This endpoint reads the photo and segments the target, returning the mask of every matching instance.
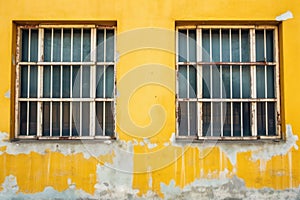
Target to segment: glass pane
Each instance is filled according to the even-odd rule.
[[[179,135],[182,136],[187,136],[188,134],[188,119],[187,106],[187,102],[179,102],[178,120],[179,128]]]
[[[276,104],[272,102],[269,102],[267,106],[268,106],[268,135],[272,135],[272,136],[276,135],[276,110],[275,112],[276,107],[275,106]]]
[[[20,88],[21,92],[20,97],[25,98],[29,97],[28,96],[28,66],[20,66],[21,72],[21,90]]]
[[[27,129],[27,102],[20,102],[20,125],[19,123],[20,131],[20,135],[26,135]]]
[[[215,65],[211,66],[212,70],[212,97],[215,98],[220,98],[220,91],[221,93],[220,88],[220,66],[213,66]]]
[[[43,130],[42,135],[45,136],[50,136],[50,102],[43,102]]]
[[[60,62],[61,60],[61,29],[54,29],[53,44],[53,61],[56,62]],[[64,32],[64,42],[67,42],[69,39],[69,46],[68,48],[70,48],[70,33],[66,33],[66,36]],[[69,56],[70,56],[70,50],[68,55],[67,54],[67,51],[66,53],[64,49],[64,55]],[[64,43],[64,48],[67,48],[67,46],[66,47]],[[69,38],[67,38],[68,36]]]
[[[241,45],[242,53],[242,62],[249,62],[250,60],[250,37],[249,30],[242,29],[241,32],[242,36],[241,34],[242,43]]]
[[[212,58],[214,62],[219,62],[220,60],[220,38],[219,29],[213,29],[212,32]]]
[[[192,62],[196,62],[196,30],[189,30],[189,61]]]
[[[210,31],[205,29],[202,29],[202,58],[204,62],[209,62],[210,60]]]
[[[90,58],[91,42],[91,30],[89,29],[84,29],[83,32],[83,61],[87,62],[91,60]]]
[[[29,102],[29,135],[37,135],[37,102]]]
[[[267,66],[267,98],[274,98],[275,96],[275,86],[274,88],[275,82],[275,78],[273,77],[275,77],[274,73],[275,75],[274,68],[276,66]]]
[[[30,96],[28,97],[32,98],[36,98],[37,97],[37,93],[38,79],[38,67],[36,66],[30,66]]]
[[[240,98],[240,66],[232,66],[232,98]]]
[[[61,66],[53,66],[53,73],[52,88],[53,96],[54,98],[58,98],[60,97],[60,93],[61,77],[61,73],[60,75],[61,70]]]
[[[230,44],[229,39],[229,30],[227,29],[222,29],[222,61],[225,62],[229,62],[230,60],[230,49],[229,42]]]
[[[241,104],[241,103],[237,102],[239,103],[235,103],[231,104],[233,105],[233,136],[241,136],[241,106],[240,108]]]
[[[266,135],[266,123],[265,119],[266,121],[265,105],[266,103],[264,102],[260,103],[259,101],[257,104],[257,131],[259,136],[262,135]]]
[[[82,74],[83,72],[82,79],[82,97],[87,98],[91,97],[90,96],[90,66],[82,66]]]
[[[208,65],[203,65],[202,70],[202,75],[203,81],[202,86],[203,94],[203,98],[210,98],[211,93],[210,88],[210,66]]]
[[[273,47],[274,43],[273,45],[274,40],[273,35],[274,31],[272,30],[266,30],[266,48],[267,62],[271,62],[274,61],[274,45]]]
[[[202,136],[211,136],[211,103],[204,103],[202,104],[203,120],[203,128],[202,126],[203,131]]]
[[[70,103],[68,102],[63,102],[62,105],[63,106],[62,111],[62,135],[65,136],[69,136],[70,134]]]
[[[230,81],[231,83],[230,76],[230,67],[225,65],[223,66],[222,67],[222,79],[223,83],[222,87],[223,87],[222,93],[222,97],[225,98],[231,98],[230,95]]]
[[[242,97],[245,98],[250,98],[251,94],[250,95],[251,91],[251,87],[250,72],[250,67],[248,66],[243,66],[242,69]]]
[[[78,102],[73,102],[72,105],[72,136],[79,136],[80,132],[80,103]]]
[[[232,29],[231,31],[231,35],[232,51],[232,61],[235,62],[239,62],[240,60],[240,56],[239,39],[239,30],[237,29]]]
[[[179,57],[179,62],[186,62],[187,60],[187,30],[179,30],[178,33],[178,37],[179,41],[178,43],[179,53],[178,51],[179,55],[178,55]]]
[[[197,121],[198,123],[197,116],[197,103],[195,102],[189,102],[189,107],[190,119],[189,117],[190,121],[190,135],[193,136],[197,136]]]
[[[60,103],[58,102],[53,102],[52,105],[52,136],[60,136],[60,120],[61,122],[60,115]]]
[[[227,102],[229,103],[222,103],[223,107],[223,115],[225,118],[223,120],[223,136],[231,136],[231,103]]]
[[[178,76],[179,82],[179,98],[187,98],[187,67],[185,66],[179,66],[179,78]]]
[[[106,69],[106,73],[105,88],[105,92],[106,98],[112,98],[114,95],[114,66],[107,66]]]
[[[217,102],[218,103],[212,103],[213,105],[213,112],[212,110],[213,116],[213,120],[212,118],[213,126],[213,136],[220,136],[221,134],[221,123],[222,125],[221,118],[221,103]]]
[[[81,29],[73,29],[73,61],[76,62],[80,62],[81,60],[81,41],[82,43],[81,38]]]
[[[95,122],[96,130],[96,134],[94,135],[98,136],[102,136],[103,134],[103,102],[96,102],[96,117]]]
[[[114,134],[114,128],[113,111],[113,106],[112,102],[105,102],[105,135],[108,136],[113,136]]]
[[[103,77],[104,73],[104,66],[97,66],[96,71],[96,83],[97,87],[96,90],[96,97],[98,98],[102,98],[104,97],[103,90],[104,85],[103,81],[104,75]]]
[[[114,30],[106,30],[106,62],[113,62],[114,60]]]
[[[71,29],[63,29],[63,61],[68,62],[72,61],[71,60]],[[72,36],[74,37],[74,35]],[[74,40],[74,38],[72,39]]]
[[[44,61],[47,62],[51,61],[51,50],[52,34],[52,30],[50,29],[44,29]]]
[[[31,32],[31,36],[30,51],[30,61],[35,62],[39,61],[38,60],[38,30],[33,30],[32,28]]]
[[[255,45],[256,49],[256,61],[261,61],[261,62],[265,61],[264,54],[264,31],[262,30],[255,30],[255,34],[256,46]]]
[[[257,98],[265,98],[265,66],[256,66],[256,86],[257,94]]]
[[[197,90],[197,71],[195,66],[190,65],[189,68],[189,97],[192,98],[196,98]]]
[[[100,62],[104,62],[104,30],[102,29],[98,29],[97,32],[97,61]]]
[[[251,107],[250,103],[242,103],[243,105],[243,136],[251,136],[251,131],[250,116],[251,112],[250,109],[250,105]]]
[[[72,77],[72,97],[75,98],[79,98],[80,96],[80,67],[78,66],[74,66],[72,67],[73,72]]]
[[[89,129],[90,121],[90,103],[88,102],[83,102],[82,105],[82,134],[83,136],[87,136],[91,135],[88,133],[90,133]]]
[[[63,98],[69,98],[70,96],[70,66],[63,66],[63,87],[62,85],[63,91]]]
[[[43,97],[45,98],[49,98],[50,96],[50,88],[51,72],[51,67],[49,66],[44,66],[43,73]]]
[[[29,49],[28,51],[29,45],[29,30],[27,29],[23,29],[22,32],[22,59],[20,59],[24,62],[27,62],[28,60],[28,53]]]

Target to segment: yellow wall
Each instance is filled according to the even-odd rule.
[[[217,145],[212,148],[202,148],[201,144],[189,146],[169,142],[175,130],[175,72],[174,37],[175,21],[183,20],[198,21],[213,20],[242,21],[274,21],[277,16],[289,10],[293,13],[293,19],[282,22],[281,40],[281,73],[283,118],[285,123],[281,126],[291,125],[293,134],[300,136],[300,100],[298,92],[298,83],[300,72],[297,59],[300,54],[300,7],[297,1],[267,0],[263,1],[255,0],[198,0],[180,1],[164,0],[56,0],[49,1],[33,0],[0,0],[0,108],[1,112],[0,121],[0,132],[10,135],[10,123],[14,121],[10,114],[11,110],[12,98],[6,98],[5,93],[11,89],[12,84],[14,35],[13,30],[13,21],[20,21],[113,21],[117,21],[117,50],[120,54],[120,58],[117,64],[117,85],[119,96],[117,100],[117,131],[120,141],[128,145],[130,141],[132,145],[132,157],[131,188],[138,191],[138,195],[146,195],[150,189],[162,197],[163,193],[161,187],[162,183],[168,186],[172,179],[177,187],[183,188],[197,180],[221,180],[221,174],[225,172],[225,178],[236,176],[242,179],[248,188],[265,188],[282,189],[299,187],[300,181],[300,151],[296,149],[299,142],[284,151],[272,154],[266,161],[263,156],[278,148],[284,149],[285,141],[278,144],[257,144],[246,148],[242,145],[237,144],[236,162],[233,162],[234,153],[225,150],[228,146]],[[50,150],[42,153],[34,150],[26,150],[26,144],[21,145],[23,149],[15,150],[17,145],[2,141],[0,159],[0,184],[4,182],[6,176],[12,175],[16,177],[20,193],[33,193],[42,192],[46,186],[50,186],[59,192],[68,189],[67,179],[71,178],[76,184],[76,188],[94,195],[97,180],[97,164],[104,164],[99,161],[99,157],[109,155],[103,159],[107,163],[114,163],[112,157],[121,155],[110,153],[100,153],[96,159],[83,157],[81,152],[64,154]],[[156,41],[161,35],[165,35],[161,41]],[[61,144],[62,148],[69,149],[68,145]],[[142,137],[150,137],[149,141],[145,141]],[[159,84],[148,83],[156,80]],[[130,116],[125,115],[128,109]],[[122,164],[117,166],[122,169]]]

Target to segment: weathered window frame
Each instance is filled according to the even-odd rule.
[[[276,139],[282,139],[281,128],[280,88],[279,53],[279,30],[278,25],[251,25],[247,24],[243,25],[231,24],[228,25],[223,23],[220,25],[177,25],[176,28],[176,138],[179,140],[188,140],[192,139],[201,140],[241,140]],[[203,65],[229,65],[231,69],[234,66],[239,66],[246,65],[250,66],[251,88],[251,98],[230,99],[214,98],[202,98],[202,73],[198,73],[202,70]],[[231,127],[231,136],[224,136],[222,126],[221,128],[221,136],[213,136],[212,132],[210,136],[203,135],[203,118],[202,105],[206,102],[250,102],[250,114],[251,136],[243,136],[243,132],[240,136],[233,136],[233,128]],[[245,29],[249,29],[250,33],[250,62],[226,62],[213,62],[211,58],[212,56],[210,51],[210,61],[205,63],[202,59],[202,29],[209,29],[210,31],[213,29],[239,29],[237,30]],[[256,65],[271,66],[275,66],[275,87],[274,85],[275,93],[275,98],[256,98]],[[266,135],[257,135],[257,109],[256,107],[258,102],[273,102],[276,104],[275,119],[275,127],[276,132],[275,135],[268,135],[268,131],[266,131]],[[269,62],[265,61],[261,62],[256,61],[255,38],[255,30],[264,30],[264,36],[266,35],[265,30],[269,29],[274,30],[274,62]],[[197,73],[197,91],[196,98],[179,98],[179,65],[195,66]],[[190,135],[190,131],[189,127],[186,135],[179,135],[179,120],[181,113],[179,105],[179,101],[196,102],[197,106],[197,131],[196,135]],[[179,30],[196,30],[196,62],[179,62]],[[187,46],[187,56],[189,56],[189,49]],[[232,110],[231,112],[231,125],[232,127]],[[264,48],[266,49],[266,42],[264,42]],[[187,86],[189,83],[189,78],[187,78]],[[222,44],[220,38],[220,50]],[[187,34],[187,45],[189,40]],[[210,40],[210,50],[211,48],[211,38]],[[267,106],[265,106],[266,112],[267,114]],[[265,74],[265,83],[266,81],[266,72]],[[266,128],[268,123],[266,119]],[[187,114],[189,117],[189,110]],[[190,121],[188,117],[188,124]],[[241,52],[241,47],[239,47],[239,48]],[[232,103],[231,105],[231,111],[232,109]],[[232,84],[231,86],[230,85],[232,91]],[[266,55],[266,50],[264,52]]]
[[[116,25],[82,24],[32,24],[30,25],[17,25],[17,37],[15,81],[15,108],[14,137],[20,139],[116,139],[116,104],[116,65],[115,61],[116,55]],[[81,52],[81,62],[72,62],[72,45],[71,48],[70,62],[63,62],[61,56],[61,62],[53,62],[52,57],[50,62],[44,62],[44,29],[52,29],[52,38],[53,36],[53,29],[61,29],[63,38],[63,29],[71,29],[71,46],[73,43],[73,29],[81,29],[81,49],[83,44],[82,39],[83,30],[86,29],[90,30],[90,61],[83,61],[82,49]],[[79,134],[78,136],[72,135],[72,103],[70,103],[70,122],[70,135],[66,136],[62,136],[62,122],[60,122],[60,136],[54,136],[42,136],[43,125],[43,121],[43,102],[56,102],[60,102],[60,121],[62,121],[62,102],[79,102],[80,106],[80,125],[82,124],[82,102],[89,102],[90,117],[89,122],[89,132],[87,136],[82,135],[82,126],[80,126]],[[62,98],[62,84],[60,84],[60,98],[42,98],[43,86],[43,70],[46,65],[51,66],[51,78],[52,76],[52,66],[61,66],[61,70],[60,74],[62,83],[62,66],[72,66],[77,65],[81,71],[81,77],[83,66],[89,66],[90,79],[90,94],[89,98],[82,97],[82,83],[80,83],[80,98],[72,98],[72,81],[70,84],[70,98]],[[20,65],[34,66],[38,67],[38,73],[37,98],[20,98],[20,92],[21,88],[20,83]],[[30,54],[28,62],[21,61],[22,47],[21,29],[33,29],[38,30],[38,58],[37,62],[30,62]],[[27,108],[27,126],[26,135],[20,135],[20,103],[21,101],[29,102],[33,101],[37,102],[37,131],[36,135],[29,135],[29,116],[28,105]],[[102,114],[103,118],[103,123],[105,124],[105,102],[111,102],[113,108],[112,112],[113,122],[113,132],[111,136],[105,135],[105,125],[103,126],[102,135],[95,135],[96,114],[96,102],[102,102],[103,104]],[[104,81],[103,92],[105,97],[105,73],[107,67],[112,66],[113,68],[113,96],[109,98],[101,97],[96,97],[97,78],[96,71],[98,66],[102,66],[105,70],[103,70]],[[104,31],[104,38],[106,38],[106,30],[112,30],[114,35],[113,40],[113,49],[114,47],[113,56],[114,56],[113,61],[105,62],[106,44],[106,39],[104,39],[104,43],[103,62],[97,61],[97,30],[101,30],[100,29]],[[28,81],[29,79],[30,73],[28,73]],[[28,89],[30,85],[28,82]],[[50,84],[51,90],[52,92],[52,87]]]

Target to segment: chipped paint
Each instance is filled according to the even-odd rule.
[[[5,93],[4,97],[9,99],[10,97],[10,90],[9,90]]]
[[[289,19],[292,19],[293,17],[293,15],[291,11],[288,11],[280,15],[275,18],[277,22],[278,21],[285,21]]]

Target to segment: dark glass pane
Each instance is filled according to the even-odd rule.
[[[37,135],[37,102],[29,102],[29,135]]]
[[[257,94],[257,98],[265,98],[265,66],[256,66],[256,86]]]
[[[31,30],[31,35],[30,50],[30,61],[35,62],[39,61],[38,60],[38,30]]]
[[[256,61],[261,61],[261,62],[265,61],[264,52],[264,31],[262,30],[256,30],[255,36],[256,44],[255,49],[256,47]]]
[[[103,102],[96,102],[96,117],[95,122],[96,130],[96,134],[94,135],[98,136],[102,136],[103,134]]]
[[[178,57],[179,55],[179,62],[186,62],[187,60],[187,30],[179,30],[178,33],[178,40],[179,38],[178,46],[179,52],[177,53],[179,53]]]
[[[112,98],[114,95],[114,66],[107,66],[106,69],[106,73],[105,88],[105,92],[106,98]]]
[[[51,50],[52,34],[52,30],[50,29],[44,29],[44,61],[46,62],[50,62],[51,60]]]
[[[69,98],[70,96],[70,66],[63,66],[63,86],[62,84],[63,92],[63,98]]]
[[[83,58],[85,62],[92,60],[90,59],[91,43],[91,30],[89,29],[84,29],[83,32]]]
[[[68,102],[63,102],[62,105],[63,106],[62,111],[62,135],[65,136],[69,136],[70,134],[70,103]]]
[[[71,60],[71,29],[63,29],[63,61],[68,62],[72,61]],[[74,35],[72,36],[74,37]],[[74,40],[74,38],[72,39]]]
[[[274,43],[273,45],[274,40],[273,35],[274,31],[272,30],[266,30],[266,48],[267,62],[273,62],[274,60],[274,45],[273,47]]]
[[[219,29],[213,29],[212,32],[212,58],[214,62],[219,62],[220,60],[220,38]]]
[[[80,134],[80,128],[81,130],[80,125],[80,103],[78,102],[73,102],[72,105],[72,136],[79,136]]]
[[[196,52],[197,54],[196,47],[196,30],[189,30],[189,61],[192,62],[196,62]]]
[[[213,65],[212,67],[211,65],[212,71],[212,97],[215,98],[220,98],[220,91],[221,93],[220,88],[220,66],[217,66]]]
[[[38,67],[36,66],[30,66],[30,92],[29,97],[31,98],[35,98],[37,97],[37,93],[38,79]]]
[[[193,136],[197,136],[197,121],[198,123],[197,116],[197,103],[195,102],[189,102],[189,109],[190,119],[189,117],[190,125],[190,135]]]
[[[106,62],[113,62],[114,60],[114,30],[106,30]]]
[[[202,129],[203,131],[202,135],[205,136],[211,136],[211,127],[212,129],[211,124],[211,103],[204,103],[202,104],[203,120],[203,125]]]
[[[250,71],[250,67],[248,66],[243,66],[242,69],[242,97],[245,98],[250,98],[251,96],[251,88]]]
[[[19,124],[20,128],[20,135],[26,135],[27,131],[27,102],[20,102],[20,126]]]
[[[58,102],[53,102],[52,105],[52,136],[60,136],[60,120],[61,122],[60,115],[60,103]]]
[[[54,29],[53,42],[53,58],[52,58],[54,62],[60,62],[61,60],[61,29]],[[69,47],[70,49],[70,33],[64,33],[64,39],[63,37],[64,43],[64,47],[63,48],[64,54],[63,56],[67,55],[70,59],[70,50],[68,56],[67,54],[67,50],[64,49],[68,47],[66,45],[65,47],[65,43],[68,43],[69,45],[68,49]],[[65,59],[64,61],[66,61]]]
[[[81,45],[81,29],[73,29],[73,61],[76,62],[80,62],[81,60],[81,50],[82,52]]]
[[[275,82],[275,77],[274,66],[267,66],[267,98],[274,98],[275,96],[275,86],[274,88]]]
[[[222,29],[222,61],[225,62],[229,62],[230,60],[230,47],[229,43],[230,45],[229,36],[229,30],[227,29]]]
[[[43,73],[43,97],[45,98],[49,98],[50,96],[50,89],[51,81],[50,83],[51,79],[51,67],[49,66],[44,66]]]
[[[249,30],[242,29],[241,32],[242,36],[241,34],[242,43],[241,45],[242,55],[242,62],[249,62],[250,60],[250,39]]]
[[[89,136],[90,134],[89,128],[90,122],[90,103],[88,102],[83,102],[82,105],[82,136]]]
[[[55,98],[59,98],[60,97],[60,93],[61,77],[61,66],[53,66],[53,76],[52,87],[52,91],[53,95],[51,95]]]
[[[189,68],[189,97],[192,98],[196,98],[197,90],[197,71],[195,66],[190,65]]]
[[[72,71],[73,69],[72,78],[72,97],[75,98],[79,98],[80,96],[80,66],[73,66],[72,69],[73,67]]]
[[[272,135],[272,136],[276,135],[276,110],[275,112],[276,107],[275,106],[276,104],[272,102],[269,102],[267,106],[268,106],[268,131],[268,135]]]
[[[105,102],[105,135],[108,136],[113,136],[114,134],[114,127],[113,110],[113,106],[112,102]]]
[[[240,98],[240,66],[232,66],[232,98]]]
[[[43,102],[43,130],[42,135],[45,136],[50,136],[50,102]]]
[[[231,103],[222,103],[223,105],[223,117],[226,117],[223,120],[224,125],[223,126],[223,136],[231,136]]]
[[[240,56],[239,39],[239,30],[235,29],[232,29],[231,31],[231,35],[232,51],[232,61],[235,62],[239,62],[240,60]]]
[[[21,92],[20,97],[23,98],[27,98],[28,96],[28,66],[20,66],[21,72]]]
[[[241,103],[237,102],[239,103],[232,103],[233,107],[233,136],[241,136]]]
[[[104,82],[103,83],[104,75],[104,66],[97,66],[96,71],[96,86],[97,84],[96,93],[96,97],[99,98],[103,98],[104,96],[103,92]]]
[[[217,102],[216,103],[212,103],[213,107],[213,112],[212,110],[213,116],[213,120],[212,118],[213,126],[213,136],[220,136],[221,134],[221,123],[222,125],[221,118],[221,103]]]
[[[202,32],[202,58],[204,62],[209,62],[210,60],[210,31],[205,29],[203,29]]]
[[[102,29],[98,29],[97,32],[97,61],[100,62],[104,62],[104,30]]]
[[[187,136],[188,134],[188,121],[187,102],[179,102],[179,112],[178,110],[179,114],[178,118],[179,130],[179,135],[182,136]]]
[[[265,122],[266,118],[265,107],[265,102],[260,103],[259,101],[257,104],[257,133],[258,131],[257,135],[259,136],[262,135],[266,135],[266,120]]]
[[[25,62],[29,61],[28,60],[29,42],[29,30],[27,29],[23,29],[22,32],[22,58],[21,60]]]
[[[250,118],[251,114],[250,107],[251,106],[250,103],[242,103],[243,105],[243,136],[251,136],[251,129]]]
[[[185,66],[179,66],[179,78],[178,76],[179,82],[179,98],[187,98],[187,67]]]
[[[202,85],[203,94],[203,98],[210,98],[211,94],[210,87],[210,66],[208,65],[203,65],[202,72],[202,76],[203,80]]]
[[[90,96],[90,66],[83,66],[82,69],[82,74],[83,72],[82,77],[82,97],[87,98],[91,97]]]
[[[222,84],[222,97],[225,98],[231,98],[230,95],[230,81],[231,83],[230,76],[230,67],[225,65],[223,66],[222,67],[222,79],[223,83]]]

